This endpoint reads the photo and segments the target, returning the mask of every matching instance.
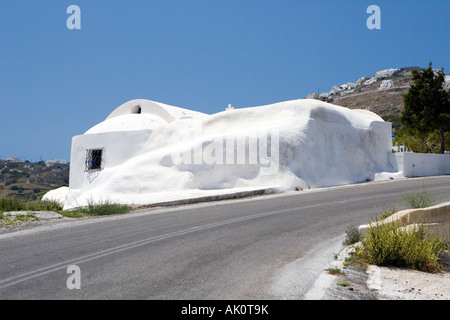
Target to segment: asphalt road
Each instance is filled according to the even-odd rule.
[[[0,236],[0,299],[168,299],[172,300],[235,299],[283,299],[287,297],[273,285],[279,280],[280,270],[300,259],[314,259],[315,248],[337,247],[348,226],[368,223],[384,206],[395,205],[402,209],[402,194],[416,191],[421,183],[439,201],[450,201],[450,176],[376,182],[326,189],[317,192],[300,191],[287,194],[257,197],[250,199],[231,200],[172,208],[145,210],[121,216],[99,218],[76,222],[42,230]],[[310,265],[308,270],[295,270],[292,276],[309,274],[312,279],[322,271],[322,265]],[[314,281],[310,278],[307,285],[298,287],[294,296],[301,299]],[[79,273],[67,268],[73,265],[79,267]],[[69,289],[74,284],[81,288]]]

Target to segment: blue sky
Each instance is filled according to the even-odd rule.
[[[305,97],[309,93],[330,90],[333,85],[354,81],[363,76],[373,76],[377,70],[414,66],[427,67],[429,62],[450,74],[450,44],[448,35],[450,31],[450,0],[415,1],[347,0],[334,1],[270,0],[157,0],[34,0],[0,0],[0,159],[15,156],[32,161],[60,158],[70,159],[71,139],[103,120],[118,106],[131,99],[147,99],[211,114],[221,111],[230,103],[236,108],[257,106]],[[369,5],[378,5],[381,10],[381,30],[369,30],[365,24],[369,16],[366,12]],[[65,23],[70,16],[66,11],[71,4],[81,8],[81,30],[69,30]]]

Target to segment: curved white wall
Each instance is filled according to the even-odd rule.
[[[174,118],[167,110],[158,103],[152,101],[141,99],[136,99],[138,100],[133,100],[125,103],[120,106],[113,111],[106,119],[110,119],[116,117],[123,116],[121,115],[137,114],[137,110],[139,109],[141,114],[152,114],[157,116],[164,120],[168,123],[173,122]]]
[[[391,170],[388,159],[391,148],[391,124],[383,121],[372,113],[356,111],[314,100],[294,100],[265,106],[224,111],[210,116],[200,115],[183,119],[184,109],[167,108],[176,115],[173,121],[146,130],[128,131],[112,131],[73,137],[70,179],[70,190],[66,198],[66,209],[84,204],[90,200],[98,201],[109,198],[118,202],[133,204],[147,204],[173,197],[185,198],[195,194],[200,196],[225,189],[232,193],[241,188],[277,188],[281,190],[292,190],[296,187],[319,187],[360,182],[374,178],[375,173]],[[102,148],[102,171],[85,172],[86,150]],[[243,162],[221,162],[217,154],[235,152],[244,151]],[[127,107],[116,109],[106,121],[127,119],[134,102],[130,102]],[[255,157],[250,156],[250,152],[258,152]],[[186,161],[185,154],[194,161]],[[238,158],[238,154],[233,154],[233,160]]]

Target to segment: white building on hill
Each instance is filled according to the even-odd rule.
[[[373,77],[369,79],[364,82],[364,85],[369,85],[373,83],[377,82],[377,78],[375,77]]]
[[[67,164],[67,161],[64,159],[53,159],[51,160],[46,160],[45,163],[48,167],[49,166],[60,164]]]
[[[400,69],[392,68],[384,70],[382,70],[377,72],[375,75],[376,78],[385,78],[390,77],[394,75],[400,71]]]
[[[383,80],[379,88],[380,89],[388,89],[394,87],[394,84],[392,80]]]

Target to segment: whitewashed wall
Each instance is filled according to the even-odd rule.
[[[102,168],[111,169],[122,164],[129,159],[141,153],[143,148],[147,142],[151,133],[150,129],[146,134],[145,130],[137,131],[122,131],[105,133],[80,135],[73,137],[72,142],[70,177],[70,189],[86,189],[93,183],[93,179],[98,173],[90,173],[85,171],[86,150],[90,149],[103,148],[102,163]]]
[[[394,153],[390,161],[394,168],[394,170],[402,172],[404,177],[417,177],[450,174],[450,154],[426,154],[406,152],[407,153]]]

